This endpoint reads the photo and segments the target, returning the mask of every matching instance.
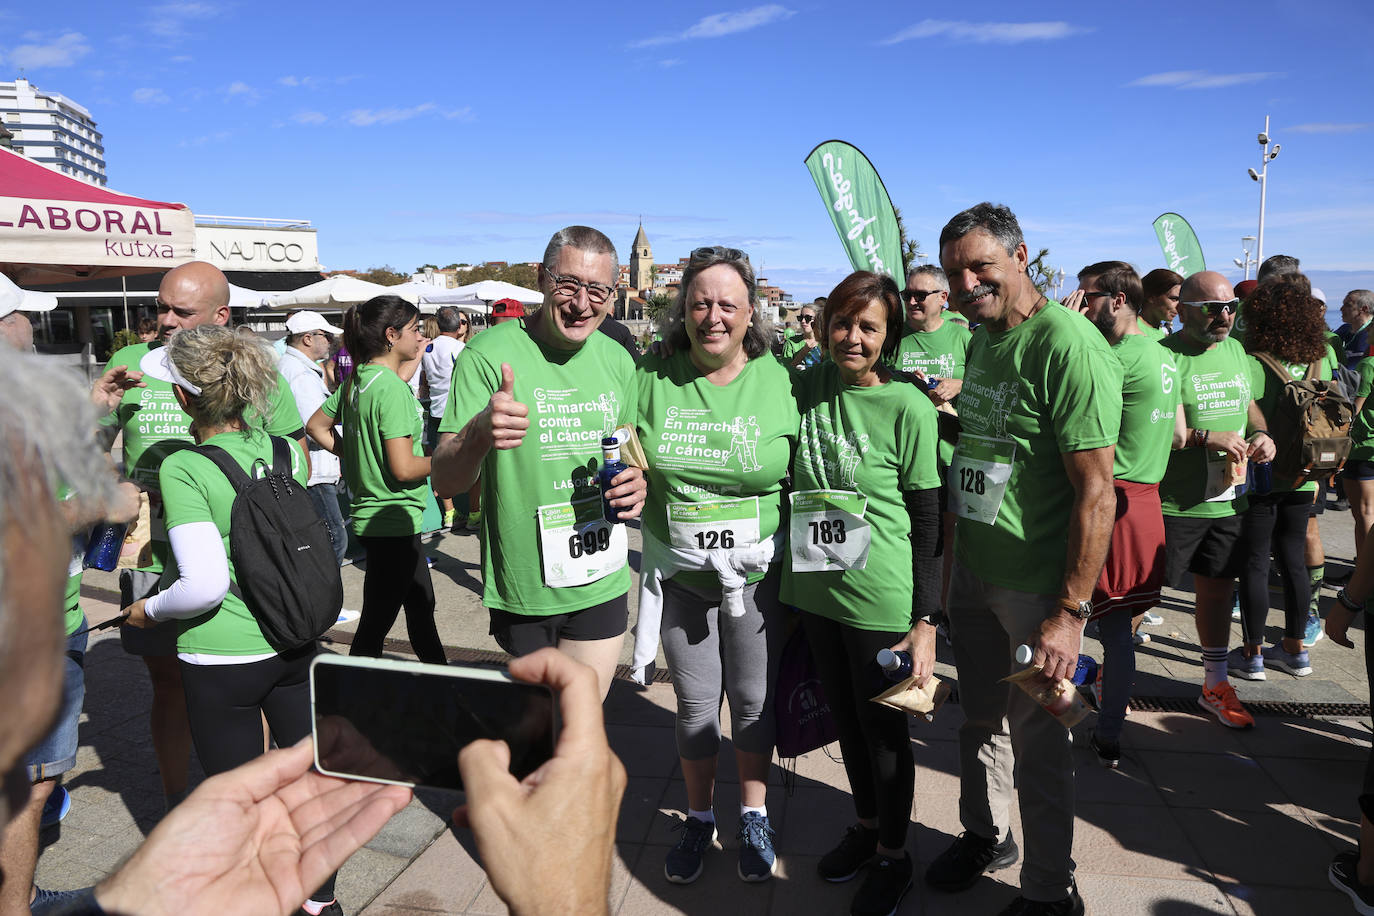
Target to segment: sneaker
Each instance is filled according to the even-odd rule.
[[[1002,910],[1000,916],[1085,916],[1085,907],[1075,885],[1071,887],[1069,896],[1057,901],[1032,901],[1019,896],[1006,908]]]
[[[737,833],[739,844],[739,861],[737,870],[740,878],[747,882],[757,882],[769,879],[774,873],[776,866],[776,858],[773,843],[775,832],[770,826],[767,816],[752,811],[742,814]]]
[[[1243,647],[1238,646],[1227,653],[1227,666],[1228,674],[1244,679],[1254,681],[1266,681],[1266,674],[1264,668],[1265,662],[1263,657],[1259,654],[1245,656]]]
[[[822,857],[817,866],[817,871],[820,877],[829,882],[840,883],[848,881],[855,877],[858,872],[875,857],[878,839],[878,831],[855,824],[847,828],[844,836],[836,847]]]
[[[1019,858],[1019,849],[1010,833],[1004,841],[999,842],[965,831],[938,857],[931,863],[925,874],[925,882],[929,885],[943,891],[961,891],[970,887],[985,873],[1002,869],[1014,864]]]
[[[1242,616],[1239,601],[1238,591],[1233,591],[1233,605],[1231,615],[1232,620],[1238,622],[1242,621]]]
[[[80,912],[88,912],[85,908],[70,910],[71,905],[92,894],[93,888],[59,891],[54,891],[41,888],[35,885],[35,895],[30,905],[30,912],[36,916],[42,916],[49,913]]]
[[[481,528],[482,511],[476,511],[468,514],[466,521],[465,528],[468,531],[477,531]]]
[[[1089,741],[1089,746],[1096,753],[1099,763],[1106,768],[1115,769],[1119,767],[1121,755],[1119,741],[1110,741],[1106,739],[1102,739],[1094,728]]]
[[[67,816],[71,808],[71,796],[64,786],[58,785],[53,790],[44,805],[40,823],[40,829],[46,829],[56,825]]]
[[[1233,687],[1227,681],[1222,681],[1213,688],[1204,687],[1197,701],[1201,707],[1214,714],[1223,725],[1233,728],[1246,729],[1253,727],[1254,721],[1251,715],[1240,702]]]
[[[1280,643],[1272,646],[1266,647],[1262,650],[1263,662],[1267,666],[1277,668],[1295,677],[1306,677],[1312,673],[1309,654],[1305,649],[1295,653],[1288,653]]]
[[[1322,619],[1316,611],[1309,610],[1302,642],[1303,648],[1311,648],[1324,636]]]
[[[891,916],[896,913],[902,898],[912,886],[913,865],[909,854],[904,851],[901,860],[878,855],[853,900],[850,909],[851,916]]]
[[[1358,853],[1351,851],[1343,851],[1335,856],[1329,867],[1328,876],[1332,885],[1346,894],[1351,900],[1357,913],[1374,916],[1374,887],[1359,884],[1357,873]]]
[[[1149,643],[1151,640],[1150,634],[1137,631],[1132,636],[1133,645],[1141,645]]]
[[[450,509],[443,512],[442,521],[442,525],[444,529],[452,529],[456,515],[456,509]]]
[[[665,875],[671,883],[687,884],[696,880],[703,871],[705,851],[716,841],[718,834],[714,822],[706,822],[694,817],[688,817],[685,821],[672,829],[681,829],[684,833],[676,845],[668,852],[665,862]]]
[[[321,910],[319,916],[344,916],[342,908],[338,901],[334,900]],[[296,916],[310,916],[309,911],[302,907],[297,910]]]
[[[1142,625],[1157,626],[1164,624],[1164,619],[1162,616],[1149,611],[1147,611],[1143,614],[1142,621]]]

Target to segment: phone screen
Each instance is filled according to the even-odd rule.
[[[345,777],[448,789],[463,789],[456,760],[460,750],[475,739],[503,740],[511,747],[511,773],[520,779],[552,757],[556,735],[556,714],[552,692],[547,687],[513,681],[503,672],[486,669],[444,667],[374,659],[343,659],[321,655],[311,667],[316,763],[322,772]]]

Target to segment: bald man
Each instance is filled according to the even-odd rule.
[[[194,443],[190,417],[182,410],[173,393],[173,385],[146,374],[144,387],[128,390],[102,423],[112,431],[122,431],[124,473],[149,494],[150,543],[139,556],[136,568],[120,570],[121,608],[155,593],[170,551],[162,516],[158,474],[163,458]],[[153,701],[150,722],[153,744],[169,809],[185,795],[191,741],[176,649],[177,623],[173,621],[148,629],[121,627],[121,641],[126,652],[143,657],[152,681]],[[163,343],[179,330],[207,324],[229,325],[229,280],[218,268],[201,260],[176,267],[164,276],[158,290],[158,340],[125,347],[112,355],[106,371],[123,366],[140,372],[145,363],[164,360]],[[298,440],[304,449],[304,430],[290,386],[279,373],[265,429],[271,434]]]
[[[1239,667],[1244,659],[1228,658],[1231,595],[1244,558],[1241,542],[1242,522],[1230,468],[1245,459],[1271,461],[1275,448],[1255,399],[1256,390],[1251,358],[1231,335],[1239,302],[1229,281],[1216,271],[1204,271],[1190,275],[1180,287],[1179,315],[1183,329],[1159,342],[1176,357],[1183,411],[1176,413],[1174,448],[1159,488],[1166,535],[1166,582],[1176,586],[1184,571],[1194,574],[1195,620],[1204,663],[1204,684],[1198,703],[1228,728],[1251,728],[1255,723],[1229,682],[1228,667]]]

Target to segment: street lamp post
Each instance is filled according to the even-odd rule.
[[[1257,265],[1258,261],[1251,257],[1251,253],[1249,243],[1256,241],[1256,237],[1252,236],[1242,236],[1243,259],[1233,259],[1233,263],[1237,266],[1243,268],[1243,280],[1250,280],[1249,272],[1251,265]]]
[[[1257,240],[1256,264],[1263,263],[1264,228],[1267,185],[1267,169],[1268,163],[1278,156],[1281,147],[1276,142],[1271,151],[1269,145],[1269,116],[1266,114],[1264,130],[1256,136],[1262,150],[1261,168],[1258,172],[1252,168],[1247,170],[1250,177],[1260,185],[1260,204]]]

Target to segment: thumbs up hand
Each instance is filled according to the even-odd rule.
[[[502,382],[500,388],[492,395],[486,410],[486,426],[490,434],[493,448],[510,449],[518,447],[522,443],[529,426],[528,407],[514,398],[514,374],[510,365],[504,362],[501,366]]]

